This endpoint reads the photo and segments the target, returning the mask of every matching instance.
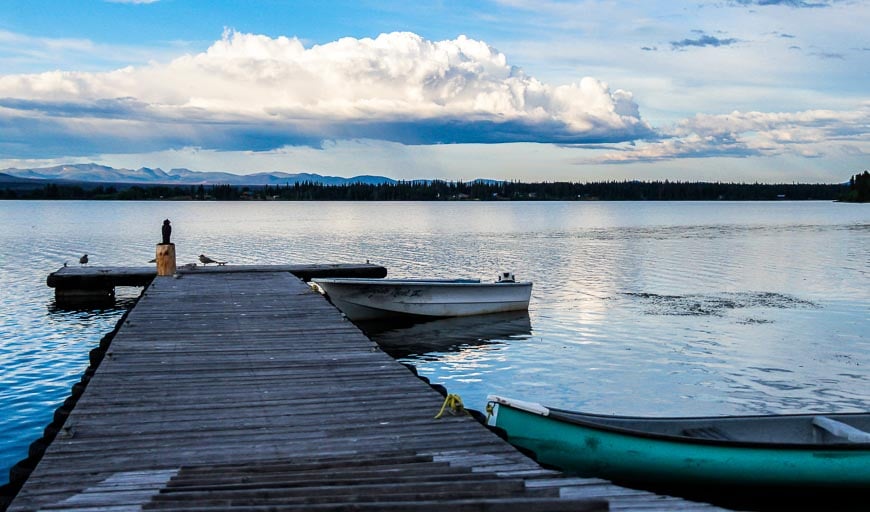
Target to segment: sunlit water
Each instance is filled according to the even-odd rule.
[[[366,260],[388,267],[390,277],[459,277],[493,279],[504,269],[535,283],[529,314],[413,325],[371,334],[402,359],[417,366],[420,373],[460,395],[469,407],[484,408],[486,394],[495,393],[561,407],[620,414],[683,415],[856,411],[870,406],[870,206],[822,202],[726,203],[441,203],[283,202],[253,203],[137,202],[30,202],[0,201],[0,358],[0,469],[26,456],[28,443],[38,438],[88,363],[88,352],[111,329],[139,289],[120,289],[118,308],[71,311],[55,308],[52,290],[44,284],[48,273],[88,252],[92,265],[146,265],[159,241],[162,219],[171,218],[179,264],[195,261],[200,252],[233,263],[360,263]]]

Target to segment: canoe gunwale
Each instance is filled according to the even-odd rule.
[[[597,415],[550,408],[549,417],[555,420],[570,423],[597,430],[644,438],[675,442],[729,447],[736,448],[754,448],[783,449],[809,451],[828,450],[854,451],[858,449],[865,449],[870,450],[870,443],[842,442],[822,443],[799,443],[739,440],[719,439],[659,433],[604,424],[595,421],[595,417],[631,419],[627,416],[615,416]],[[757,419],[768,418],[759,414],[758,416],[722,417],[682,417],[654,418],[665,420],[694,420],[734,418]],[[793,414],[795,415],[780,415],[787,417],[812,417],[817,415]],[[579,413],[583,418],[575,417]]]
[[[491,396],[487,400],[501,407],[508,407],[525,412],[549,418],[553,420],[599,431],[666,442],[670,442],[736,448],[795,450],[800,451],[817,451],[821,450],[842,451],[870,450],[870,442],[856,442],[850,441],[823,443],[802,443],[721,439],[662,433],[609,424],[612,420],[637,420],[653,422],[714,422],[724,420],[762,420],[771,419],[770,415],[676,417],[643,417],[595,414],[548,407],[536,403]],[[810,420],[818,416],[829,416],[824,414],[785,414],[775,416],[779,418],[806,418]],[[836,413],[837,418],[867,416],[867,413]]]

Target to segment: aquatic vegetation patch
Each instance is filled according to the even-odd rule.
[[[773,320],[762,319],[754,318],[747,318],[738,320],[738,324],[746,325],[761,324],[766,324],[773,323]]]
[[[748,308],[772,308],[781,309],[804,308],[818,308],[818,305],[810,301],[789,295],[771,292],[749,292],[706,294],[672,295],[662,295],[651,293],[634,293],[630,292],[623,295],[636,299],[644,305],[647,314],[656,315],[689,316],[723,316],[727,311]],[[744,323],[767,323],[767,320],[749,319]]]

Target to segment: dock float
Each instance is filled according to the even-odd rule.
[[[153,279],[115,332],[98,366],[60,429],[10,505],[9,511],[245,510],[419,510],[484,511],[715,510],[711,505],[620,487],[604,480],[572,477],[539,466],[470,416],[460,414],[435,418],[444,400],[442,395],[388,355],[299,278],[286,271],[242,272],[218,269]]]
[[[65,266],[47,276],[46,285],[55,289],[55,296],[58,301],[92,301],[102,299],[114,299],[115,287],[147,287],[158,273],[154,265],[141,267],[96,267],[92,266],[70,267]],[[183,265],[176,270],[179,275],[194,273],[225,272],[287,272],[307,282],[313,278],[347,277],[352,278],[384,278],[387,274],[387,269],[383,266],[366,263],[367,264],[307,264],[285,265],[256,265],[206,266],[193,264]]]

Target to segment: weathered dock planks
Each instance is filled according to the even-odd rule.
[[[382,351],[324,299],[287,271],[228,272],[223,269],[155,279],[118,330],[97,370],[63,426],[9,508],[13,511],[52,510],[455,510],[713,510],[711,506],[619,487],[599,479],[570,478],[538,466],[469,416],[435,417],[443,397]]]

